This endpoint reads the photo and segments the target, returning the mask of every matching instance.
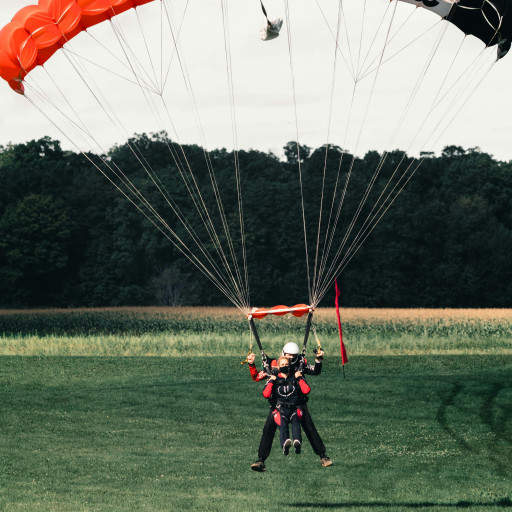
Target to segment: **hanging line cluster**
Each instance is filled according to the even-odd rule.
[[[229,0],[220,0],[219,22],[207,26],[221,35],[227,117],[229,121],[233,151],[234,204],[228,205],[212,159],[197,76],[189,61],[190,38],[186,28],[198,24],[191,14],[198,0],[39,0],[39,4],[25,7],[0,32],[0,76],[35,106],[74,148],[81,153],[112,185],[246,316],[251,312],[248,269],[251,256],[246,250],[247,222],[244,212],[240,147],[239,101],[232,31],[236,24],[229,18],[233,5]],[[301,6],[284,0],[283,9],[287,37],[271,42],[273,55],[285,52],[288,69],[292,135],[294,139],[308,295],[308,308],[314,309],[354,257],[422,164],[421,152],[437,145],[497,61],[489,62],[489,46],[498,45],[498,57],[503,57],[509,45],[512,23],[496,2],[486,1],[482,9],[469,12],[464,0],[451,5],[447,15],[415,23],[424,9],[412,8],[407,0],[387,2],[338,0],[336,5],[318,0],[305,8],[308,22],[322,28],[327,37],[331,63],[327,109],[317,124],[325,129],[323,168],[314,169],[322,178],[312,212],[302,143],[305,124],[302,119],[303,64],[295,48],[304,42],[304,29],[295,21]],[[407,73],[413,79],[378,141],[384,148],[352,210],[346,211],[347,199],[360,170],[356,161],[374,114],[380,110],[379,87],[389,66],[419,45],[424,50]],[[142,99],[159,140],[163,141],[169,164],[166,170],[155,168],[151,161],[151,144],[136,139],[128,117],[130,101]],[[126,143],[131,161],[127,166],[97,135],[97,125],[102,123]],[[183,133],[192,125],[202,149],[200,163],[184,140]],[[473,34],[485,44],[466,61],[460,57],[470,42],[466,34]],[[130,92],[123,108],[119,106],[116,92],[109,80],[120,80]],[[184,193],[167,186],[162,171],[178,176]],[[68,65],[66,74],[55,76],[49,63],[57,57]],[[445,44],[450,23],[461,28],[457,44]],[[406,131],[408,143],[397,162],[392,150]],[[339,148],[335,174],[327,167],[333,148]],[[449,56],[448,65],[433,73],[440,55]],[[194,219],[184,213],[183,194],[194,209]],[[131,167],[135,163],[146,178],[142,184]],[[308,217],[315,215],[315,232],[308,232]],[[426,83],[435,74],[435,80],[425,96]],[[180,109],[187,109],[186,121],[180,120]],[[422,27],[411,35],[408,30],[411,25]],[[420,157],[407,157],[407,151],[415,151]],[[270,22],[264,5],[260,2],[266,21]],[[147,24],[145,12],[151,12],[151,24]],[[159,199],[147,193],[150,186]],[[131,14],[131,25],[122,21]]]

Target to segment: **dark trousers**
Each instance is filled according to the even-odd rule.
[[[300,423],[299,417],[297,411],[295,407],[288,408],[288,407],[281,406],[280,413],[280,439],[281,447],[283,447],[285,441],[290,438],[289,433],[289,426],[291,423],[292,435],[293,440],[298,440],[302,443]]]
[[[325,446],[313,422],[306,403],[300,406],[303,412],[301,421],[301,425],[315,453],[319,456],[325,455]],[[264,427],[258,450],[258,458],[263,461],[267,459],[270,454],[274,436],[277,426],[273,417],[273,409],[271,408],[267,417]]]

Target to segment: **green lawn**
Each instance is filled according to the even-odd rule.
[[[282,456],[276,437],[266,473],[251,472],[267,410],[260,383],[252,383],[239,357],[0,357],[0,510],[12,511],[317,511],[321,510],[378,511],[467,509],[486,511],[512,507],[512,355],[440,355],[436,356],[351,356],[345,381],[334,357],[327,360],[321,376],[308,378],[312,387],[310,410],[335,465],[323,469],[306,440],[302,455]]]

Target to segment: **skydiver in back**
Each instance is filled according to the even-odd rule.
[[[326,454],[326,448],[312,420],[307,404],[307,396],[304,396],[301,406],[302,411],[301,426],[309,441],[315,453],[320,457],[322,466],[325,467],[332,465],[332,461]],[[258,450],[258,460],[251,465],[251,469],[255,471],[261,472],[266,470],[265,461],[270,454],[276,427],[273,414],[276,405],[271,397],[269,400],[270,408],[263,430]],[[286,343],[281,354],[289,360],[294,371],[299,365],[301,357],[299,347],[294,342]],[[305,360],[303,375],[320,375],[322,368],[322,362],[324,355],[323,351],[319,350],[316,356],[314,365],[308,364]],[[257,382],[269,378],[265,371],[258,371],[255,365],[255,354],[250,354],[247,359],[252,379]],[[272,360],[270,366],[275,369],[277,366],[277,360]]]

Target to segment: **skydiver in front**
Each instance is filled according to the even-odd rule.
[[[302,397],[306,395],[310,392],[310,388],[300,371],[293,372],[289,361],[286,357],[282,356],[277,361],[278,372],[272,374],[267,383],[263,391],[263,396],[268,399],[273,399],[276,403],[276,407],[273,413],[275,422],[279,425],[281,446],[283,450],[284,455],[288,455],[292,442],[289,433],[289,426],[291,423],[292,431],[293,444],[296,454],[300,454],[302,444],[300,420],[303,414],[301,407]]]

